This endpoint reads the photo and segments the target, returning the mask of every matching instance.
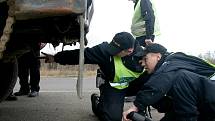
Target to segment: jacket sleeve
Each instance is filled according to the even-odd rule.
[[[150,0],[141,0],[140,6],[141,8],[141,13],[145,21],[146,29],[146,39],[150,39],[152,36],[154,32],[155,16],[154,11],[152,6],[152,2],[151,4]]]
[[[174,73],[170,72],[166,72],[168,73],[163,73],[155,74],[151,75],[150,79],[149,79],[137,94],[136,99],[134,102],[134,105],[141,111],[143,111],[146,107],[147,106],[151,105],[155,103],[161,99],[162,97],[166,95],[171,88],[172,87],[172,83],[174,78],[175,77],[171,75]]]
[[[174,63],[174,67],[183,68],[190,71],[194,72],[203,76],[209,77],[209,78],[214,75],[215,71],[215,65],[212,64],[207,61],[195,56],[189,55],[186,54],[181,52],[177,52],[177,53],[172,54],[166,58],[169,62],[170,60],[173,65]]]
[[[105,48],[107,45],[107,43],[104,43],[97,45],[91,48],[87,47],[86,49],[85,47],[84,54],[84,59],[85,59],[84,63],[87,64],[97,64],[104,63],[108,60],[110,60],[106,58],[110,58],[110,56],[107,52]],[[59,63],[63,65],[69,64],[70,65],[75,65],[79,64],[79,49],[75,49],[77,50],[73,50],[58,52],[54,57],[55,62]]]

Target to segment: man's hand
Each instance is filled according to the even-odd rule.
[[[150,39],[145,39],[146,46],[147,45],[152,44],[154,42]]]
[[[127,119],[127,116],[129,113],[135,111],[133,112],[138,112],[138,108],[137,107],[133,105],[133,106],[128,109],[128,110],[123,112],[123,117],[122,121],[132,121],[129,119]]]
[[[49,63],[56,62],[54,60],[54,56],[43,52],[41,52],[44,56],[45,54],[45,63]]]

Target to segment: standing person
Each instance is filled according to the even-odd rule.
[[[91,48],[86,48],[84,51],[84,59],[85,57],[84,64],[98,64],[102,73],[101,78],[104,82],[99,86],[100,92],[100,96],[97,94],[92,94],[91,97],[92,109],[95,115],[102,121],[121,121],[124,104],[124,98],[127,92],[127,87],[129,87],[129,83],[142,74],[143,68],[140,66],[139,61],[140,60],[139,55],[142,49],[137,41],[133,37],[130,33],[124,32],[120,32],[115,35],[110,43],[104,42]],[[46,55],[46,62],[56,62],[62,64],[69,64],[74,65],[79,63],[79,49],[67,51],[60,52],[53,56],[51,55]]]
[[[153,0],[132,0],[135,4],[134,14],[132,20],[131,31],[134,36],[135,36],[136,40],[138,40],[141,46],[145,46],[145,45],[153,42],[155,37],[156,36],[160,35],[160,33],[157,16],[156,15],[155,7],[152,1]]]
[[[165,116],[160,121],[214,121],[215,117],[215,80],[209,80],[210,77],[214,76],[215,72],[215,66],[199,58],[193,56],[189,56],[181,52],[169,54],[166,48],[159,44],[151,44],[145,47],[143,61],[142,65],[145,66],[145,70],[151,75],[148,81],[143,85],[142,89],[138,92],[135,100],[132,107],[123,113],[123,117],[124,121],[129,121],[126,117],[129,113],[133,111],[142,113],[147,106],[151,105],[155,107],[160,112],[165,113]]]
[[[39,95],[40,85],[39,87],[40,77],[40,61],[37,57],[41,56],[40,55],[40,44],[34,44],[36,45],[31,51],[24,54],[20,57],[18,59],[18,74],[20,86],[20,90],[19,91],[14,93],[15,97],[16,96],[28,95],[28,97],[35,97]],[[29,78],[30,76],[30,80]]]

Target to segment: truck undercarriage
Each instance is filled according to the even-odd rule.
[[[39,1],[31,0],[0,0],[0,38],[1,36],[0,45],[0,102],[4,100],[9,94],[12,90],[16,82],[17,78],[17,59],[21,55],[29,51],[35,44],[41,43],[52,43],[54,47],[60,44],[58,43],[62,43],[65,45],[71,45],[80,42],[80,65],[81,63],[79,74],[79,81],[77,81],[77,89],[79,97],[81,97],[82,84],[81,82],[83,75],[80,71],[83,71],[83,53],[84,47],[87,43],[86,35],[89,30],[90,21],[93,14],[93,0],[64,0],[60,1],[56,0],[37,0]],[[12,18],[12,25],[10,22],[8,18]],[[11,8],[13,14],[11,17]],[[10,4],[14,1],[13,5]]]

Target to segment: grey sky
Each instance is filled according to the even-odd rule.
[[[187,52],[193,54],[197,54],[201,52],[211,51],[215,51],[215,31],[214,33],[215,25],[215,14],[212,12],[215,11],[215,0],[203,0],[205,1],[199,0],[154,0],[157,12],[161,30],[161,36],[154,41],[165,45],[171,51],[182,51]],[[121,31],[130,31],[130,27],[133,11],[133,2],[126,0],[95,0],[95,11],[92,22],[90,32],[88,35],[89,42],[89,46],[94,45],[103,41],[110,41],[114,34]]]
[[[156,38],[155,42],[160,43],[167,47],[171,51],[180,51],[195,55],[209,51],[215,51],[215,18],[215,14],[213,13],[215,10],[215,0],[162,0],[154,0],[157,12],[161,30],[161,36]],[[100,43],[104,41],[111,41],[111,40],[115,33],[119,32],[124,31],[130,32],[130,28],[133,11],[133,2],[126,0],[94,0],[94,5],[95,9],[93,17],[91,22],[90,31],[87,35],[89,42],[88,46],[93,46]]]

